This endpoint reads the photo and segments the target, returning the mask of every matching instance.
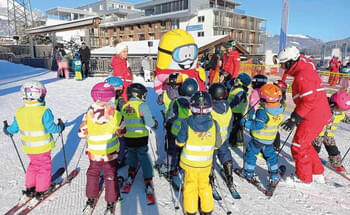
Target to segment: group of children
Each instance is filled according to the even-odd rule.
[[[185,213],[189,215],[196,214],[198,210],[204,215],[212,214],[214,207],[210,178],[217,155],[223,167],[228,186],[233,185],[233,159],[229,147],[229,143],[234,146],[243,141],[244,127],[250,131],[251,139],[247,145],[244,155],[243,175],[249,180],[253,179],[257,156],[261,151],[267,163],[271,183],[277,183],[279,179],[279,163],[276,153],[279,149],[279,136],[278,129],[282,122],[286,96],[287,85],[282,81],[267,84],[267,76],[257,75],[252,78],[246,73],[241,73],[234,79],[230,81],[231,89],[221,83],[215,83],[210,86],[208,92],[198,90],[198,84],[196,80],[185,76],[180,73],[172,73],[169,77],[165,91],[158,97],[158,103],[165,106],[164,117],[164,126],[167,132],[165,147],[167,154],[167,161],[160,171],[174,178],[184,171],[183,205]],[[87,196],[86,210],[93,208],[98,194],[99,180],[102,170],[106,188],[105,198],[107,203],[106,214],[114,214],[115,204],[120,195],[117,179],[117,169],[123,164],[125,153],[128,166],[128,177],[126,184],[132,184],[140,165],[143,173],[146,193],[153,193],[153,168],[148,152],[148,141],[149,129],[158,128],[158,122],[152,115],[146,101],[147,89],[142,84],[134,83],[123,89],[123,81],[117,77],[111,77],[97,84],[91,89],[91,96],[94,102],[88,109],[83,118],[78,135],[87,140],[87,152],[90,162],[87,172],[86,196]],[[56,125],[50,109],[45,106],[46,87],[39,81],[31,81],[24,84],[21,89],[24,105],[17,110],[12,125],[3,127],[5,134],[12,135],[20,131],[24,151],[31,160],[27,170],[24,194],[21,201],[31,198],[38,201],[44,197],[50,185],[51,169],[51,159],[50,152],[54,145],[52,133],[61,133],[66,126],[60,119]],[[334,134],[337,125],[344,117],[344,111],[350,109],[349,95],[343,92],[337,92],[328,99],[333,112],[333,123],[328,125],[314,142],[315,149],[319,151],[323,142],[329,154],[329,162],[343,172],[345,170],[341,163],[340,153],[335,145]],[[252,83],[253,89],[248,99],[248,86]],[[126,90],[128,102],[121,97],[123,91]]]

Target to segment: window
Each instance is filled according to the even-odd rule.
[[[119,8],[124,8],[124,5],[120,4],[119,3]]]
[[[204,22],[205,18],[204,16],[198,16],[198,23]]]
[[[197,36],[200,37],[204,37],[204,32],[197,32]]]

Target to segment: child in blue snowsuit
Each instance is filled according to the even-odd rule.
[[[80,58],[80,53],[78,52],[76,52],[74,58],[72,62],[72,67],[75,75],[75,79],[78,80],[82,80],[82,76],[81,69],[82,64]]]
[[[266,159],[270,175],[270,179],[272,183],[277,183],[280,177],[279,173],[278,158],[274,150],[273,143],[275,139],[279,127],[282,122],[284,109],[280,102],[282,96],[282,92],[278,86],[271,84],[266,84],[260,89],[261,99],[261,103],[256,113],[255,119],[246,120],[245,118],[242,118],[241,125],[250,130],[252,138],[250,142],[248,143],[247,150],[244,156],[244,169],[243,173],[247,179],[253,179],[257,159],[256,156],[262,150],[265,159]]]

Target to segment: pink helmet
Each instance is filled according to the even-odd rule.
[[[92,97],[94,102],[100,101],[101,102],[108,102],[113,98],[115,98],[115,92],[114,87],[110,84],[105,82],[102,82],[98,83],[92,88],[91,93],[91,97]]]
[[[338,91],[340,92],[335,93],[331,96],[331,100],[336,103],[337,107],[343,111],[349,110],[350,108],[350,95],[347,93],[343,91]]]

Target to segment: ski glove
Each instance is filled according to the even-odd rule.
[[[155,117],[152,117],[152,118],[154,121],[154,126],[151,128],[156,129],[158,128],[158,122]]]
[[[65,128],[65,125],[61,119],[59,117],[58,122],[58,124],[61,128],[61,132],[63,132]]]
[[[7,131],[8,126],[9,127],[7,123],[8,122],[4,123],[3,132],[6,134],[4,135],[12,136],[12,134]]]
[[[300,122],[305,119],[300,116],[294,111],[291,115],[291,117],[289,119],[282,123],[281,127],[285,130],[288,131],[292,131],[296,125],[300,123]]]

